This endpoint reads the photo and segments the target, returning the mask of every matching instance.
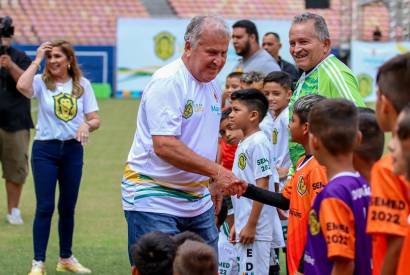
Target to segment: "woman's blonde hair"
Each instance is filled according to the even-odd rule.
[[[80,80],[82,76],[82,73],[79,67],[76,59],[75,52],[72,46],[69,42],[62,40],[57,40],[51,42],[52,47],[59,47],[66,56],[68,60],[69,64],[67,69],[73,83],[72,86],[73,87],[72,94],[74,97],[78,98],[82,96],[84,92],[84,88],[80,85]],[[46,63],[45,69],[42,75],[42,79],[49,90],[54,91],[56,88],[56,84],[54,79],[50,72],[47,62]]]

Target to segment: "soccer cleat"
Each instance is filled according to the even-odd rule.
[[[45,266],[44,267],[44,262],[40,261],[37,261],[33,260],[32,263],[32,265],[30,273],[27,274],[30,275],[46,275]]]
[[[78,260],[73,256],[69,257],[71,258],[64,259],[60,258],[56,268],[57,273],[58,272],[71,272],[81,274],[87,274],[91,273],[91,270],[87,268],[80,264]]]
[[[22,225],[24,223],[22,217],[21,218],[21,213],[20,209],[16,208],[12,208],[11,213],[9,214],[7,214],[6,218],[9,224],[16,225]]]

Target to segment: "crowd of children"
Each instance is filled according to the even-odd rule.
[[[375,110],[359,107],[346,99],[330,99],[314,94],[299,98],[289,111],[288,105],[292,92],[292,82],[285,72],[274,72],[264,77],[257,73],[232,73],[227,77],[220,128],[220,143],[217,161],[240,178],[244,193],[240,196],[225,197],[223,209],[215,220],[220,231],[218,258],[216,253],[193,234],[185,233],[173,237],[157,232],[151,233],[140,239],[133,249],[135,264],[133,274],[247,274],[264,275],[279,274],[278,252],[285,244],[281,220],[287,220],[286,257],[287,274],[410,274],[406,259],[410,257],[409,210],[410,150],[410,53],[394,57],[379,68],[377,79],[378,90]],[[292,170],[289,154],[289,135],[291,140],[303,146],[305,153]],[[385,132],[392,132],[387,154],[383,157]]]

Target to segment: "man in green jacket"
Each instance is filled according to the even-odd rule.
[[[294,59],[297,66],[304,72],[298,81],[297,86],[290,100],[289,109],[291,114],[294,102],[301,97],[310,94],[319,94],[329,98],[345,98],[355,103],[357,107],[365,106],[364,101],[359,92],[358,81],[351,70],[331,53],[331,42],[329,32],[325,21],[323,17],[319,15],[310,13],[305,13],[295,17],[292,23],[289,33],[290,53]],[[303,153],[303,148],[293,143],[290,143],[290,153],[292,161],[294,164]]]

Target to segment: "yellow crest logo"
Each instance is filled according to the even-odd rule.
[[[193,113],[194,103],[192,100],[188,100],[186,104],[185,103],[184,111],[182,117],[186,119],[187,119],[192,116]]]
[[[308,224],[309,222],[309,227],[310,233],[314,236],[318,234],[319,234],[321,228],[320,225],[317,215],[314,209],[311,209],[309,213],[309,219]]]
[[[173,56],[175,51],[175,38],[171,33],[164,31],[159,33],[154,37],[155,48],[155,52],[156,56],[165,61],[166,60]]]
[[[300,196],[306,195],[305,194],[307,191],[307,187],[305,183],[304,182],[303,176],[299,176],[297,187],[297,191]]]
[[[278,140],[278,130],[275,128],[272,134],[272,142],[273,144],[277,144]]]
[[[61,93],[53,97],[54,101],[54,111],[57,118],[66,122],[70,121],[71,120],[76,116],[77,112],[77,98],[74,97],[69,94]]]
[[[238,166],[241,170],[244,170],[246,167],[247,158],[245,154],[243,153],[242,153],[239,155]]]

